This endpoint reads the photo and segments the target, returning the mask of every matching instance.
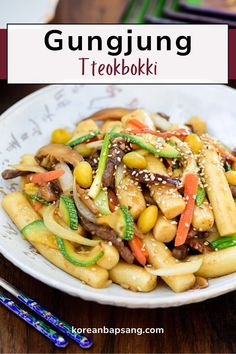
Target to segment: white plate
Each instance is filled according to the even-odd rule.
[[[81,86],[49,86],[27,97],[16,104],[2,115],[0,121],[0,171],[10,163],[17,163],[20,156],[24,153],[32,152],[49,141],[51,131],[57,127],[65,127],[72,128],[77,121],[99,109],[111,106],[144,107],[152,111],[164,112],[170,115],[174,121],[184,122],[188,117],[197,114],[206,119],[211,132],[230,145],[234,144],[236,108],[236,91],[224,86]],[[149,293],[133,293],[116,285],[112,285],[105,289],[93,289],[83,284],[78,280],[58,269],[41,256],[35,253],[29,243],[22,239],[19,232],[0,207],[0,252],[13,263],[22,270],[48,285],[75,296],[105,304],[130,307],[144,307],[148,308],[177,306],[200,301],[220,295],[236,289],[236,273],[216,279],[211,280],[208,288],[200,290],[192,290],[177,295],[164,285],[160,285],[153,291]],[[18,189],[18,185],[14,180],[10,183],[0,179],[0,186],[6,193]]]

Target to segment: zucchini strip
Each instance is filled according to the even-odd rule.
[[[69,241],[61,239],[60,237],[56,237],[57,243],[58,246],[62,254],[66,260],[75,265],[84,267],[92,265],[96,263],[99,259],[103,257],[104,253],[102,246],[98,244],[98,245],[93,248],[92,250],[83,252],[76,252],[74,247]]]
[[[98,243],[98,241],[88,239],[80,235],[76,232],[69,229],[67,229],[58,224],[54,218],[54,213],[57,207],[57,205],[56,204],[52,204],[46,208],[43,214],[43,217],[45,225],[52,233],[60,237],[60,238],[75,242],[82,245],[91,246],[96,246]]]

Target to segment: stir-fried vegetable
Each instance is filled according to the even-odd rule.
[[[197,259],[199,260],[193,260],[189,262],[178,262],[174,265],[167,266],[166,268],[154,269],[149,267],[145,267],[147,271],[154,275],[163,276],[169,276],[184,275],[193,273],[197,272],[200,268],[202,264],[202,259]]]
[[[183,245],[187,237],[193,217],[195,200],[198,186],[198,179],[197,175],[190,173],[189,173],[185,176],[184,187],[184,193],[186,201],[186,205],[185,209],[181,215],[179,223],[175,240],[175,246],[178,246]]]
[[[94,246],[98,244],[98,241],[88,239],[80,235],[76,232],[62,226],[55,220],[55,216],[54,214],[56,209],[56,205],[52,205],[47,207],[47,208],[44,212],[43,218],[45,225],[53,234],[58,236],[61,238],[83,245],[90,246]]]
[[[67,142],[67,145],[73,147],[84,142],[89,140],[95,137],[100,134],[100,131],[98,130],[93,131],[95,132],[88,133],[82,136],[78,137],[73,137],[71,141]]]
[[[112,138],[119,137],[125,139],[133,144],[137,145],[143,149],[148,151],[156,155],[163,157],[175,158],[179,158],[180,156],[179,152],[173,147],[166,143],[163,143],[163,146],[156,147],[153,145],[149,143],[142,137],[138,136],[134,136],[130,134],[123,133],[119,133],[111,132],[110,134]]]
[[[74,171],[74,175],[79,186],[80,186],[83,188],[88,188],[91,186],[93,177],[93,173],[92,169],[90,165],[87,161],[82,161],[75,167]]]
[[[42,198],[41,198],[37,195],[29,195],[30,198],[38,202],[39,202],[44,205],[48,205],[47,206],[51,204],[52,203],[45,200]]]
[[[120,237],[125,240],[131,240],[133,239],[134,231],[134,224],[133,219],[130,213],[126,207],[122,205],[113,213],[108,215],[107,215],[99,217],[97,220],[99,224],[106,224],[108,225],[117,232]]]
[[[109,206],[108,198],[108,194],[107,191],[101,190],[97,196],[94,200],[94,202],[100,213],[104,215],[109,215],[111,212]]]
[[[143,127],[138,129],[129,131],[126,133],[134,135],[143,134],[150,134],[159,137],[166,138],[164,139],[169,138],[174,136],[178,137],[185,136],[188,134],[186,129],[181,129],[183,128],[176,130],[163,132],[159,132]]]
[[[74,179],[73,188],[73,198],[77,209],[80,215],[81,215],[91,222],[93,223],[97,223],[97,220],[95,216],[82,202],[77,192],[76,182]]]
[[[215,146],[218,152],[224,157],[229,160],[236,162],[236,156],[235,156],[218,144],[215,144]]]
[[[100,156],[97,172],[89,191],[88,195],[92,198],[95,199],[96,197],[99,193],[101,189],[102,181],[103,174],[105,169],[106,163],[108,156],[109,147],[110,141],[110,136],[108,133],[104,138],[104,139]]]
[[[58,237],[56,239],[60,250],[64,257],[71,263],[77,266],[81,266],[84,267],[92,265],[96,263],[104,254],[103,250],[101,245],[96,245],[93,249],[89,251],[77,252],[76,251],[73,245],[69,242]]]
[[[206,196],[205,189],[202,185],[199,184],[198,186],[196,198],[196,205],[199,206],[202,204]]]
[[[148,253],[140,239],[135,235],[134,235],[133,239],[128,241],[129,246],[131,249],[135,257],[140,264],[144,266],[146,264],[148,256]]]
[[[73,187],[73,175],[71,171],[71,170],[67,164],[62,162],[63,163],[57,163],[55,167],[55,170],[63,170],[64,172],[64,174],[58,178],[62,190],[65,194],[69,194],[72,191]]]
[[[60,198],[59,207],[59,211],[61,215],[63,220],[71,229],[76,230],[78,229],[78,217],[77,213],[73,199],[65,195],[61,195]]]
[[[213,248],[213,249],[218,250],[230,247],[236,246],[236,235],[232,235],[228,236],[225,236],[215,240],[210,243]]]
[[[63,175],[64,175],[64,171],[62,170],[54,170],[56,171],[51,171],[43,173],[38,173],[27,175],[25,178],[26,183],[30,183],[28,182],[39,184],[52,181],[56,179],[57,179]]]

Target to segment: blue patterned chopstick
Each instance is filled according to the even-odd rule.
[[[0,277],[0,286],[2,287],[17,298],[19,300],[36,313],[46,320],[55,327],[59,330],[64,333],[70,338],[79,344],[81,348],[86,349],[90,348],[92,346],[93,342],[91,338],[79,333],[73,333],[73,328],[70,324],[59,318],[53,314],[48,310],[42,306],[22,292],[17,289],[6,281]]]
[[[68,340],[63,337],[55,331],[42,321],[37,318],[30,313],[26,311],[21,307],[17,304],[10,298],[1,292],[0,293],[0,301],[3,305],[9,309],[19,317],[35,328],[37,330],[45,336],[51,341],[58,347],[63,348],[67,346],[68,344]]]

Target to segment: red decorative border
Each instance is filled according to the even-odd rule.
[[[0,80],[3,80],[7,78],[7,30],[5,29],[0,29]]]
[[[229,32],[229,70],[228,74],[229,80],[236,80],[236,29],[230,29]]]

